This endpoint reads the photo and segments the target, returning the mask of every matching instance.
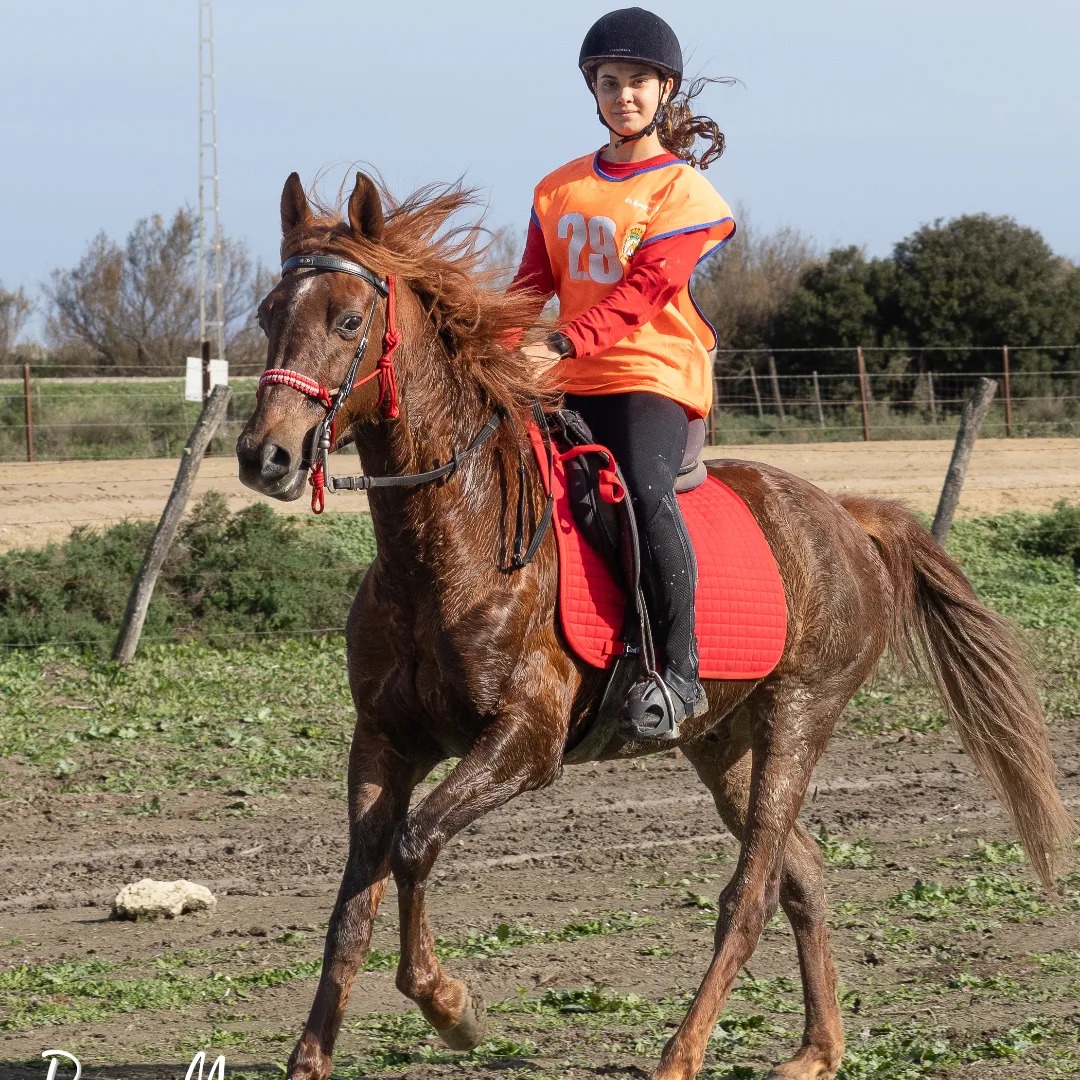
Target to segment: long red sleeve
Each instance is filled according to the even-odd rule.
[[[626,275],[607,297],[572,322],[560,327],[574,346],[574,355],[580,358],[602,352],[654,318],[677,293],[687,286],[702,250],[702,239],[698,232],[678,234],[644,246],[631,258]],[[519,268],[510,288],[532,288],[542,297],[536,313],[554,292],[553,274],[542,232],[534,219],[530,221],[525,248]]]
[[[525,247],[517,273],[508,288],[512,290],[521,289],[533,289],[537,294],[537,302],[536,317],[538,317],[546,302],[554,294],[554,284],[551,266],[542,232],[534,218],[530,218]]]

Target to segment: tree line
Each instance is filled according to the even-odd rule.
[[[1080,267],[1053,252],[1042,235],[1007,218],[975,213],[925,225],[897,243],[887,257],[869,257],[861,247],[843,246],[821,254],[807,237],[789,227],[762,233],[742,211],[736,239],[700,267],[694,282],[695,299],[717,330],[719,371],[740,372],[755,360],[740,349],[776,353],[784,373],[851,371],[851,349],[863,345],[872,370],[922,371],[927,362],[920,349],[949,347],[932,358],[934,371],[998,370],[1000,346],[1039,348],[1015,355],[1018,370],[1056,371],[1080,364],[1066,347],[1080,345]],[[198,223],[190,208],[181,208],[169,219],[156,215],[138,221],[122,245],[99,232],[74,268],[53,270],[37,301],[44,319],[44,343],[19,343],[35,304],[22,287],[7,291],[0,282],[0,361],[22,360],[101,373],[175,369],[185,355],[198,355]],[[273,283],[273,274],[253,261],[243,243],[224,236],[221,250],[227,354],[233,365],[258,369],[266,347],[252,317],[256,304]],[[495,230],[489,256],[493,264],[515,266],[521,239],[509,229]],[[819,353],[787,352],[806,348],[838,351]]]
[[[747,359],[724,351],[752,349],[776,353],[785,373],[851,371],[851,349],[863,345],[872,370],[922,371],[929,362],[921,349],[949,348],[931,357],[934,371],[1000,371],[1000,347],[1038,347],[1038,351],[1016,353],[1017,369],[1049,371],[1080,367],[1080,358],[1065,347],[1080,345],[1080,267],[1053,252],[1040,233],[1007,217],[973,214],[925,225],[897,243],[888,257],[870,258],[859,246],[838,247],[821,256],[807,239],[790,228],[764,235],[748,223],[717,259],[706,262],[696,278],[695,292],[699,305],[717,328],[719,364],[734,372],[746,367]],[[783,352],[807,348],[845,351],[818,353]]]
[[[121,245],[102,232],[93,238],[75,267],[54,269],[34,302],[23,287],[8,291],[0,282],[0,361],[28,361],[47,371],[51,366],[70,374],[72,368],[96,374],[176,371],[185,356],[199,355],[199,280],[198,219],[191,209],[183,206],[169,219],[157,214],[139,220]],[[244,243],[223,235],[220,253],[226,354],[232,364],[258,366],[266,348],[252,317],[256,305],[273,283],[273,275],[251,258]],[[43,317],[44,341],[19,342],[34,308],[39,308]],[[213,270],[208,265],[209,304],[213,304]]]

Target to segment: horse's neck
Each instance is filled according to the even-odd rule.
[[[369,502],[381,561],[404,572],[425,565],[437,580],[453,583],[481,568],[497,569],[508,546],[506,533],[515,516],[518,494],[520,451],[514,431],[504,421],[491,438],[465,460],[451,479],[414,487],[370,489]],[[400,417],[358,432],[356,441],[364,471],[367,475],[404,475],[426,471],[451,460],[455,452],[462,453],[495,412],[458,379],[440,379],[436,367],[427,364],[422,375],[417,366],[409,365],[415,373],[400,385]],[[509,424],[521,424],[520,417]]]

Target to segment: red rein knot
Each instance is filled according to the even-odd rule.
[[[382,373],[381,381],[382,395],[386,403],[386,414],[388,419],[395,419],[399,417],[398,395],[396,377],[393,365],[393,356],[402,340],[402,335],[396,324],[396,305],[395,282],[393,276],[388,275],[386,280],[387,290],[387,305],[386,328],[384,336],[384,351],[378,365]]]
[[[572,448],[565,453],[556,455],[560,461],[569,461],[584,454],[595,453],[604,456],[608,463],[607,467],[602,467],[598,472],[598,490],[603,501],[613,504],[621,503],[625,497],[625,489],[618,478],[614,456],[608,449],[598,444],[584,444]]]
[[[621,503],[625,497],[625,489],[619,481],[614,468],[600,469],[598,487],[601,497],[605,502],[613,504]]]
[[[309,473],[309,482],[312,488],[311,509],[317,515],[323,513],[325,506],[325,479],[322,461],[318,460],[312,467]]]

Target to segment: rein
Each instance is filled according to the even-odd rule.
[[[466,459],[482,447],[511,415],[503,406],[498,407],[462,452],[455,448],[449,461],[423,473],[385,476],[360,475],[339,477],[329,475],[329,454],[335,438],[335,420],[349,393],[377,376],[380,380],[379,406],[385,405],[386,420],[395,420],[399,415],[397,382],[394,367],[394,354],[403,339],[396,325],[395,283],[391,274],[383,280],[361,264],[332,255],[298,255],[282,263],[282,274],[294,268],[322,269],[351,274],[364,280],[376,290],[364,322],[363,331],[343,382],[333,391],[301,372],[277,367],[264,371],[257,386],[259,394],[266,385],[284,385],[315,399],[328,410],[314,432],[315,460],[308,473],[312,491],[311,510],[318,515],[325,510],[325,492],[419,486],[451,478]],[[519,492],[514,549],[510,569],[519,569],[531,562],[551,522],[554,498],[550,493],[527,550],[525,546],[525,462],[519,461]],[[386,326],[383,342],[383,352],[373,371],[362,379],[355,379],[367,348],[369,331],[379,296],[386,299]],[[544,434],[550,464],[553,452],[546,418],[538,404],[533,406],[534,418]]]

